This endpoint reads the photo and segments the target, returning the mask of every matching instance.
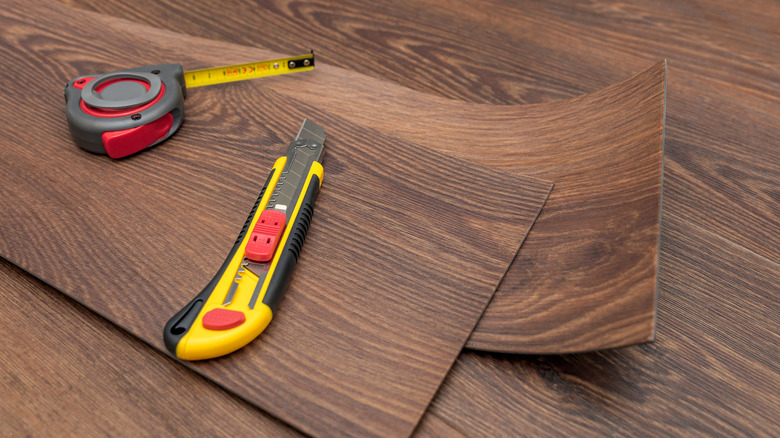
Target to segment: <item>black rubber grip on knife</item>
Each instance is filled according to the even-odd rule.
[[[314,212],[314,205],[319,192],[320,185],[318,176],[313,174],[290,232],[282,250],[281,254],[273,273],[262,301],[266,305],[275,313],[290,282],[307,234]]]

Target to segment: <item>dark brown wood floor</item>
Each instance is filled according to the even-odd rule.
[[[271,4],[262,45],[286,53],[312,46],[322,55],[352,69],[429,93],[473,102],[540,103],[594,91],[636,73],[660,57],[669,59],[665,188],[656,343],[597,353],[562,356],[523,356],[463,352],[417,430],[420,435],[465,436],[520,435],[775,435],[780,407],[778,365],[778,254],[780,155],[780,65],[777,2],[661,2],[656,3],[551,2],[508,5],[494,0],[468,3],[428,1],[395,3],[345,3],[336,6],[314,3]],[[18,434],[120,435],[134,428],[160,434],[249,435],[261,429],[266,434],[296,434],[287,427],[190,372],[6,262],[0,275],[7,310],[2,321],[3,401],[0,405],[0,433]],[[169,20],[174,30],[230,41],[256,43],[253,35],[230,26],[207,26],[198,7],[174,7],[180,20]],[[146,9],[100,2],[103,12],[154,24]],[[382,63],[385,52],[409,56],[404,66]],[[315,26],[301,29],[313,16]]]
[[[188,367],[302,431],[327,435],[408,435],[413,431],[462,348],[546,200],[551,183],[479,166],[395,138],[370,126],[355,123],[306,100],[299,100],[243,82],[243,92],[228,99],[253,107],[247,111],[216,110],[227,103],[218,86],[188,99],[188,126],[207,128],[199,131],[182,128],[175,138],[186,147],[159,149],[118,162],[90,154],[62,141],[64,122],[47,116],[61,113],[61,103],[51,99],[29,103],[38,113],[22,119],[8,109],[33,97],[9,86],[0,109],[11,123],[0,128],[4,157],[0,194],[10,208],[1,210],[0,222],[6,231],[0,249],[4,257],[154,346],[164,351],[161,334],[166,322],[206,284],[230,247],[270,168],[305,116],[327,127],[328,175],[301,256],[284,302],[259,342],[218,360],[186,363]],[[100,14],[86,14],[51,2],[30,21],[26,2],[8,3],[0,12],[0,28],[5,29],[2,52],[8,75],[35,82],[44,90],[61,90],[62,77],[46,73],[69,65],[74,45],[83,48],[102,37],[109,47],[75,56],[84,59],[121,54],[122,61],[142,65],[149,55],[168,59],[188,55],[157,28],[136,25],[148,36],[156,32],[158,49],[119,37],[122,27],[104,36],[88,26],[109,30],[116,20]],[[42,43],[51,55],[39,61],[30,56]],[[253,120],[271,115],[254,107],[259,103],[272,110],[273,122]],[[234,114],[199,124],[199,116]],[[250,301],[238,291],[233,304]]]

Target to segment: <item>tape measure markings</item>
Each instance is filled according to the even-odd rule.
[[[314,55],[313,50],[310,54],[272,60],[242,64],[188,71],[184,73],[186,87],[190,88],[238,81],[310,70],[314,69]]]

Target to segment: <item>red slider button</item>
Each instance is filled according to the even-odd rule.
[[[202,321],[204,328],[217,331],[222,330],[227,330],[239,326],[245,322],[246,318],[244,312],[220,308],[215,308],[206,313],[203,317]]]
[[[134,128],[118,131],[109,131],[102,134],[102,140],[104,148],[109,156],[115,159],[122,158],[140,151],[148,147],[166,136],[173,124],[173,117],[171,113],[168,113],[158,119],[149,123]]]
[[[257,222],[250,235],[250,237],[245,249],[245,256],[249,259],[256,262],[266,262],[272,259],[282,234],[286,225],[286,215],[282,212],[277,210],[269,209],[262,212]]]

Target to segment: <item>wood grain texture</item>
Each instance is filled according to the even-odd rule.
[[[0,13],[3,35],[0,55],[15,83],[6,83],[2,102],[2,137],[0,254],[161,350],[163,324],[204,286],[221,263],[275,159],[284,151],[303,117],[310,117],[328,131],[323,188],[318,198],[316,214],[291,286],[277,316],[260,340],[225,358],[186,365],[307,434],[409,435],[459,353],[549,193],[550,183],[470,164],[415,145],[322,110],[316,105],[246,83],[188,97],[188,122],[164,147],[118,162],[77,149],[68,138],[61,101],[41,96],[59,96],[64,83],[84,68],[94,71],[149,63],[149,59],[178,59],[186,48],[159,36],[154,46],[123,38],[126,23],[46,3],[32,19],[28,3],[8,3]],[[32,83],[40,93],[29,93]],[[145,28],[147,38],[156,31]]]
[[[183,368],[173,360],[147,346],[114,325],[4,260],[0,260],[0,295],[6,304],[0,323],[0,360],[2,364],[0,415],[0,436],[196,436],[203,435],[227,437],[245,436],[294,437],[300,434],[251,405],[236,398],[209,381]]]
[[[302,436],[293,429],[203,378],[188,371],[175,361],[5,260],[0,260],[0,299],[8,306],[0,325],[4,336],[0,337],[3,401],[0,405],[0,436],[200,436],[234,437],[243,436],[290,437]],[[448,437],[465,436],[435,414],[429,412],[415,431],[415,435]]]
[[[780,137],[780,67],[776,49],[780,41],[778,2],[764,1],[736,4],[724,1],[655,2],[567,1],[509,3],[496,0],[446,2],[439,0],[371,3],[370,8],[356,0],[333,5],[327,2],[236,2],[206,18],[200,8],[145,2],[143,7],[160,12],[172,7],[178,19],[165,21],[164,27],[200,36],[288,51],[301,47],[315,47],[322,60],[379,78],[387,78],[425,93],[473,102],[510,104],[547,102],[595,91],[630,76],[661,57],[670,59],[670,88],[666,137],[665,207],[765,257],[777,260],[779,217],[776,185],[780,160],[776,139]],[[502,285],[489,307],[474,338],[501,320],[520,300]],[[77,1],[71,3],[154,25],[160,22],[136,8],[116,2]],[[251,25],[268,31],[260,33],[234,31]],[[531,270],[535,278],[560,269]],[[232,26],[213,26],[214,19]],[[291,33],[293,23],[301,24]],[[520,339],[511,339],[518,348]]]
[[[306,22],[328,24],[290,31],[289,21],[278,22],[273,9],[244,13],[268,32],[242,32],[230,22],[220,24],[218,17],[230,9],[216,10],[211,21],[204,20],[196,8],[187,8],[184,14],[157,14],[155,24],[203,36],[264,46],[286,53],[297,53],[301,48],[314,47],[322,59],[426,92],[474,102],[537,103],[584,94],[615,83],[662,57],[670,59],[664,211],[674,213],[681,224],[673,239],[665,240],[662,250],[657,343],[602,353],[547,357],[463,353],[418,430],[453,431],[457,425],[480,436],[494,430],[497,435],[562,435],[573,429],[584,435],[606,434],[608,430],[624,431],[623,435],[641,435],[644,424],[661,435],[728,435],[738,427],[747,436],[773,435],[777,425],[761,414],[778,412],[776,399],[763,396],[778,383],[777,371],[757,374],[766,378],[750,380],[748,371],[762,368],[755,351],[776,349],[777,340],[752,337],[767,330],[760,327],[777,321],[777,301],[769,301],[774,312],[765,320],[746,318],[744,312],[775,298],[777,282],[749,281],[755,277],[777,278],[777,265],[762,265],[766,260],[777,261],[777,211],[778,65],[778,4],[774,1],[731,2],[721,1],[593,1],[503,2],[496,0],[442,3],[407,0],[390,5],[383,2],[339,2],[343,7],[306,2],[278,3],[280,10]],[[93,6],[136,20],[150,19],[124,3],[102,2]],[[708,291],[697,288],[710,277],[729,281]],[[734,408],[749,414],[739,419],[722,400],[736,401]],[[184,8],[183,4],[138,4],[148,8]],[[717,364],[733,364],[735,372],[716,374]],[[241,54],[224,53],[227,62],[242,62]],[[668,421],[666,425],[644,415],[652,411]],[[89,61],[73,56],[73,61],[90,70]],[[118,58],[97,67],[112,68],[122,62]],[[699,345],[701,334],[718,335]],[[412,60],[400,65],[387,62],[400,58]],[[711,316],[719,323],[716,328],[706,322]],[[314,20],[305,14],[312,9],[318,11]],[[681,393],[679,386],[694,391],[691,395]],[[665,219],[664,235],[669,231],[669,217]]]
[[[504,355],[469,352],[462,354],[429,410],[437,419],[470,436],[775,436],[780,426],[777,415],[780,410],[780,370],[777,359],[780,352],[780,304],[774,292],[780,291],[780,265],[750,252],[672,214],[665,214],[663,220],[661,271],[656,342],[640,346],[597,353],[541,357]],[[420,429],[418,436],[436,436]]]
[[[312,81],[279,87],[280,92],[326,105],[334,89],[349,102],[331,106],[333,110],[368,123],[379,112],[383,121],[373,123],[382,131],[423,143],[433,135],[441,139],[430,146],[442,152],[479,163],[555,180],[555,189],[501,285],[489,307],[469,341],[468,348],[513,352],[557,353],[610,348],[652,340],[657,270],[663,143],[665,64],[661,62],[632,78],[594,93],[567,101],[533,106],[483,106],[435,100],[408,90],[374,84],[363,86],[357,77],[344,73],[328,75],[327,82]],[[397,110],[382,102],[401,100],[407,104]]]

